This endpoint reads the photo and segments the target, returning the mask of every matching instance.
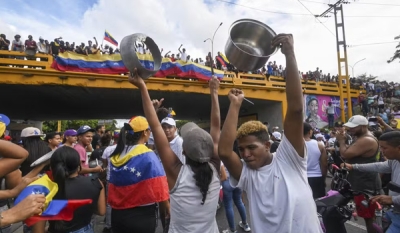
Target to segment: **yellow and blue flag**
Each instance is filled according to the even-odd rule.
[[[129,72],[122,61],[120,54],[106,55],[96,54],[82,55],[70,52],[65,52],[59,54],[52,64],[52,68],[62,71],[85,72],[105,74],[120,74]],[[211,68],[195,63],[189,61],[185,62],[180,60],[173,62],[168,58],[163,58],[160,70],[153,76],[160,77],[173,76],[189,78],[197,78],[200,80],[208,80],[212,78]],[[151,54],[141,54],[137,53],[139,60],[143,67],[150,70],[154,70],[154,61]],[[214,69],[214,74],[217,78],[222,79],[224,75],[224,71]]]
[[[44,194],[46,199],[44,209],[41,215],[36,215],[29,218],[25,220],[25,224],[28,226],[34,225],[37,221],[52,220],[61,220],[68,221],[72,220],[74,211],[78,208],[84,205],[91,204],[92,200],[91,199],[73,200],[52,200],[58,191],[58,185],[54,182],[46,175],[42,176],[42,177],[28,185],[18,196],[15,201],[15,206],[31,194]]]

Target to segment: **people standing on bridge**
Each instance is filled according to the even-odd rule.
[[[293,38],[291,34],[280,34],[272,40],[272,46],[282,46],[281,51],[285,55],[287,71],[286,80],[286,92],[287,110],[284,122],[284,135],[276,153],[270,153],[270,146],[268,130],[262,122],[256,121],[250,121],[242,124],[236,132],[241,105],[244,98],[243,90],[233,89],[229,92],[230,107],[222,129],[220,142],[218,146],[219,155],[230,174],[231,185],[242,188],[246,193],[249,201],[252,232],[257,233],[272,232],[301,233],[321,233],[322,231],[317,215],[317,211],[307,179],[307,157],[303,134],[303,93],[298,75],[298,71],[293,44]],[[243,161],[231,150],[236,138]]]
[[[125,123],[120,133],[120,138],[117,145],[110,158],[110,171],[108,197],[108,202],[112,208],[111,215],[111,224],[113,233],[139,232],[142,233],[154,233],[156,229],[156,215],[157,209],[156,204],[169,199],[167,179],[163,168],[156,154],[145,145],[150,135],[150,127],[145,117],[138,116],[132,118],[129,123]]]
[[[86,126],[81,126],[77,131],[78,139],[77,143],[74,147],[75,150],[79,153],[81,161],[81,165],[80,174],[85,174],[102,172],[102,167],[98,165],[94,168],[89,168],[89,159],[87,153],[87,147],[91,144],[93,136],[94,130],[89,127],[90,126],[84,125]]]
[[[378,141],[368,129],[368,119],[360,115],[355,115],[349,119],[349,120],[344,126],[350,129],[348,131],[355,139],[352,144],[348,146],[346,144],[346,137],[345,133],[340,133],[336,135],[336,141],[339,145],[340,155],[346,159],[346,163],[355,164],[366,164],[378,162],[379,148]],[[381,181],[378,173],[370,173],[353,170],[348,174],[348,180],[351,185],[353,190],[360,191],[364,191],[369,190],[380,194],[381,188]],[[372,204],[368,209],[362,205],[362,201],[365,200],[364,195],[354,197],[354,201],[357,209],[358,216],[364,218],[368,233],[375,233],[373,222],[375,214],[375,208]]]
[[[180,133],[183,139],[183,153],[186,158],[186,165],[182,163],[171,148],[167,138],[158,120],[154,109],[146,86],[142,78],[138,77],[137,73],[132,73],[129,81],[140,89],[142,98],[144,111],[149,121],[154,136],[154,140],[167,175],[171,201],[171,218],[170,222],[169,233],[183,233],[190,232],[194,233],[198,232],[217,233],[219,232],[215,217],[218,201],[220,189],[220,182],[219,178],[220,162],[217,151],[217,147],[220,133],[220,118],[218,98],[218,93],[219,81],[214,77],[210,80],[211,104],[211,124],[210,135],[205,131],[192,122],[186,124],[181,128]]]

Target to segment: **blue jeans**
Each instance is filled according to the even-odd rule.
[[[327,119],[328,117],[328,122],[329,128],[333,128],[334,126],[334,114],[328,114]]]
[[[396,233],[400,232],[400,214],[398,213],[393,213],[392,211],[388,211],[387,213],[386,211],[386,218],[392,222],[390,226],[386,232],[387,233]]]
[[[226,217],[227,218],[230,230],[232,231],[236,230],[235,222],[234,221],[234,216],[233,205],[232,201],[234,202],[236,206],[241,217],[243,223],[247,223],[246,212],[246,210],[241,196],[242,194],[242,190],[238,188],[234,188],[230,185],[229,181],[229,177],[228,180],[226,180],[222,182],[223,192],[223,201],[225,209]]]

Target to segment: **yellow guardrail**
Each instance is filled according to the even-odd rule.
[[[103,77],[109,79],[109,78],[120,79],[127,76],[125,75],[127,74],[113,75],[86,73],[72,72],[61,72],[50,67],[54,59],[51,55],[36,53],[36,55],[27,59],[27,55],[23,52],[19,52],[0,50],[0,68],[3,74],[6,69],[11,69],[15,72],[15,69],[22,69],[25,71],[28,69],[32,71],[31,73],[38,72],[43,73],[43,71],[48,71],[48,73],[56,73],[65,75],[89,77]],[[224,76],[220,83],[257,89],[270,89],[284,92],[286,88],[286,82],[282,77],[270,76],[268,81],[266,75],[241,73],[225,72]],[[305,94],[315,94],[322,95],[339,96],[339,88],[336,83],[328,82],[320,82],[310,81],[306,82],[302,81],[303,90]],[[151,80],[159,80],[168,79],[172,82],[178,82],[181,80],[199,81],[189,77],[185,78],[170,76],[164,78],[156,77],[152,77]],[[365,92],[363,88],[358,89],[351,89],[351,93],[352,97],[356,97],[359,95],[360,91]],[[346,85],[343,85],[343,93],[346,93]]]

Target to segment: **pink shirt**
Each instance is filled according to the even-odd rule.
[[[81,162],[83,162],[82,165],[82,167],[88,168],[89,167],[88,164],[88,159],[87,155],[86,150],[81,144],[76,144],[74,147],[75,150],[79,153]]]

